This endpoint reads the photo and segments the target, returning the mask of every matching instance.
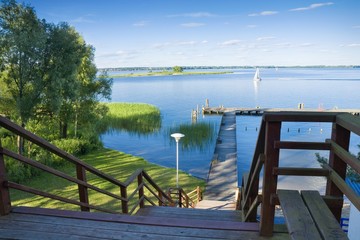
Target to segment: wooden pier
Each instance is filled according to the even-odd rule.
[[[235,112],[225,112],[222,118],[216,145],[214,152],[214,156],[212,160],[209,172],[206,188],[204,195],[204,200],[215,201],[226,201],[223,204],[229,208],[229,205],[235,201],[235,191],[238,185],[237,168],[237,155],[236,132],[236,117]],[[233,209],[235,209],[235,205],[233,205]]]
[[[228,108],[221,106],[219,107],[203,107],[202,110],[203,114],[223,114],[226,112],[233,112],[237,115],[249,115],[260,116],[267,112],[271,113],[272,112],[300,112],[304,113],[309,112],[311,113],[320,112],[345,113],[350,113],[350,114],[359,116],[360,114],[360,109],[324,109],[302,108],[262,108],[258,107],[254,108],[250,108],[232,107]]]

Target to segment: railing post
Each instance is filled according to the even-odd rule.
[[[177,188],[179,200],[178,198],[178,205],[181,209],[182,205],[182,195],[180,189],[181,188]]]
[[[138,186],[142,185],[143,185],[143,176],[141,172],[137,177],[138,181]],[[144,196],[144,188],[145,187],[141,186],[139,190],[139,199],[143,198]],[[141,200],[139,204],[140,208],[143,208],[144,206],[144,200],[145,199]]]
[[[161,191],[158,191],[158,195],[159,199],[158,204],[159,206],[163,206],[163,195]]]
[[[340,146],[347,151],[349,150],[350,135],[350,131],[333,122],[332,129],[331,139]],[[346,179],[346,172],[347,164],[344,162],[331,150],[329,156],[329,165],[341,178]],[[328,178],[326,189],[326,195],[331,196],[343,198],[343,194],[341,190]],[[336,219],[340,222],[341,217],[341,213],[343,205],[343,200],[338,201],[336,205],[329,206],[329,207]]]
[[[273,168],[278,167],[279,161],[279,149],[275,149],[274,143],[280,139],[281,122],[266,122],[265,139],[265,155],[266,157],[264,165],[263,182],[263,190],[262,188],[263,196],[263,200],[261,208],[260,231],[260,235],[265,236],[272,236],[273,234],[275,207],[274,203],[271,200],[273,195],[276,194],[277,184],[277,176],[273,174]]]
[[[88,188],[80,184],[78,184],[78,190],[80,202],[84,203],[89,204],[88,189]],[[86,172],[82,165],[78,164],[76,164],[76,167],[77,179],[82,181],[86,182]],[[81,211],[90,211],[90,209],[89,207],[81,206]]]
[[[5,163],[4,158],[2,151],[1,138],[0,140],[0,215],[8,215],[10,212],[11,208],[11,204],[9,191],[8,187],[5,187],[5,182],[7,182],[6,175]]]
[[[122,206],[122,213],[127,214],[128,212],[128,208],[127,193],[127,187],[120,187],[121,197],[125,199],[123,200],[121,200]]]

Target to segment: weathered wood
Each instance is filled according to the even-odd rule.
[[[83,184],[78,184],[78,190],[80,202],[87,204],[89,204],[88,188],[87,187],[82,185]],[[86,177],[86,172],[84,168],[80,164],[76,164],[76,169],[77,179],[83,182],[87,182]],[[90,211],[90,208],[85,206],[81,206],[81,211]]]
[[[54,169],[38,162],[25,157],[16,153],[14,153],[6,149],[3,149],[3,151],[4,155],[8,156],[14,159],[22,162],[44,171],[56,176],[60,177],[69,181],[72,182],[79,184],[96,191],[101,193],[112,197],[121,200],[123,199],[119,196],[105,190],[103,190],[99,188],[78,179],[70,176],[60,171]]]
[[[23,137],[28,140],[45,149],[66,160],[75,164],[79,164],[83,166],[86,170],[112,183],[118,186],[124,186],[124,184],[116,179],[102,172],[88,164],[87,164],[74,156],[62,150],[40,137],[12,122],[8,119],[0,115],[0,126],[1,126],[18,135]]]
[[[294,149],[313,150],[330,150],[331,148],[331,144],[326,142],[303,142],[285,141],[275,141],[275,148],[284,149]]]
[[[319,231],[321,235],[324,240],[348,239],[346,235],[335,218],[334,217],[324,201],[320,195],[318,191],[301,191],[301,195]]]
[[[117,212],[93,205],[86,203],[66,198],[60,196],[45,192],[41,191],[40,190],[25,186],[12,182],[5,182],[4,184],[6,187],[16,189],[21,191],[30,193],[48,198],[52,199],[71,204],[86,208],[93,209],[104,212],[111,213],[117,213]]]
[[[329,179],[332,183],[336,185],[339,190],[343,193],[341,196],[336,196],[330,195],[331,197],[335,197],[337,200],[334,205],[330,206],[329,205],[330,209],[337,208],[341,207],[340,208],[340,210],[342,210],[343,202],[343,194],[345,194],[354,206],[360,211],[360,199],[358,195],[352,188],[348,186],[344,179],[335,172],[329,165],[323,163],[323,167],[328,170],[329,170]]]
[[[10,213],[11,206],[10,195],[8,187],[5,186],[4,183],[7,182],[6,171],[4,158],[2,145],[1,142],[1,138],[0,141],[0,215],[6,215]]]
[[[278,167],[279,161],[279,149],[274,149],[274,142],[280,140],[280,136],[281,122],[266,122],[265,143],[265,152],[266,160],[264,164],[263,185],[263,201],[261,206],[260,233],[263,236],[272,236],[273,232],[274,220],[275,210],[275,206],[271,204],[271,196],[276,193],[277,185],[277,176],[273,174],[273,168]]]
[[[237,239],[241,240],[250,239],[260,239],[257,232],[238,231],[240,230],[203,229],[179,227],[133,224],[107,221],[69,218],[50,216],[12,213],[5,218],[0,216],[0,236],[4,238],[22,239],[24,238],[31,239],[144,239],[193,239]],[[288,239],[288,233],[275,233],[273,239]]]
[[[333,141],[330,141],[331,143],[332,148],[331,148],[334,153],[335,154],[339,157],[346,163],[352,167],[353,169],[359,173],[360,173],[360,161],[354,156],[344,149],[339,145]]]
[[[332,126],[332,130],[331,141],[336,143],[340,146],[347,151],[349,150],[350,136],[350,131],[335,123],[334,122]],[[332,151],[330,151],[329,160],[329,166],[336,171],[337,174],[344,180],[346,176],[346,171],[347,165],[343,160]],[[336,184],[330,179],[328,179],[326,187],[326,195],[334,196],[339,197],[343,197],[343,194]],[[341,205],[333,207],[330,209],[338,221],[340,222],[342,207],[342,203]]]
[[[343,127],[360,136],[360,120],[359,116],[354,116],[350,114],[338,114],[336,118],[336,123]]]
[[[302,239],[306,240],[311,239],[313,240],[322,239],[307,208],[304,203],[298,191],[294,190],[278,190],[278,196],[280,203],[286,222],[290,237],[295,240],[299,240]]]
[[[284,167],[277,167],[273,169],[273,174],[276,175],[281,175],[300,176],[328,176],[330,171],[322,168],[304,168]]]

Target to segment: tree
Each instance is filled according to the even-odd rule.
[[[173,72],[178,73],[179,73],[183,72],[183,68],[180,66],[174,66],[173,68]]]
[[[35,106],[38,104],[44,86],[42,76],[42,66],[46,41],[46,33],[44,23],[37,19],[34,9],[28,6],[19,5],[13,0],[4,0],[0,12],[0,54],[0,65],[2,69],[1,77],[7,86],[12,98],[16,104],[16,112],[22,126],[25,127],[26,123],[33,116]],[[19,138],[18,143],[19,153],[23,153],[24,144],[23,139]]]

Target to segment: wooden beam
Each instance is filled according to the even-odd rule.
[[[285,141],[275,141],[275,148],[284,149],[294,149],[313,150],[330,150],[331,148],[331,144],[326,142],[303,142]]]
[[[1,143],[1,138],[0,140],[0,215],[8,215],[10,212],[11,208],[11,204],[10,195],[8,187],[6,187],[4,183],[8,182],[7,181],[5,164],[3,150]]]
[[[268,113],[264,113],[263,118],[265,121],[284,122],[335,122],[336,116],[340,113],[322,112],[310,112],[303,111],[299,112],[284,112]]]
[[[337,174],[329,165],[325,164],[323,164],[323,167],[326,169],[330,171],[329,176],[329,180],[333,182],[341,192],[341,197],[345,194],[355,207],[360,211],[360,200],[359,196],[355,193],[351,187],[349,187],[342,177]],[[342,198],[339,198],[341,202],[340,208],[342,209]]]
[[[271,195],[276,194],[277,186],[277,176],[273,174],[273,168],[278,167],[279,163],[279,149],[274,149],[274,142],[280,140],[280,136],[281,122],[266,122],[265,145],[265,152],[266,160],[264,164],[263,185],[262,196],[263,194],[263,202],[261,206],[260,232],[260,235],[265,236],[272,236],[274,226],[275,206],[271,204]]]
[[[304,201],[323,239],[327,240],[338,239],[338,240],[343,239],[348,239],[346,235],[333,215],[320,195],[318,191],[301,191],[301,194]]]
[[[347,151],[349,150],[350,136],[350,131],[346,129],[339,124],[333,123],[332,128],[331,141],[335,142],[340,146]],[[346,176],[346,172],[347,164],[343,162],[341,158],[334,153],[334,151],[330,151],[329,160],[329,166],[344,180]],[[342,197],[343,193],[334,182],[328,178],[326,188],[326,195],[338,197]],[[338,221],[340,221],[341,217],[342,207],[332,207],[331,210]]]
[[[290,237],[293,239],[311,239],[313,240],[318,239],[322,239],[307,208],[304,203],[298,191],[294,190],[278,190],[278,195],[280,203],[286,222]]]
[[[282,175],[301,176],[328,176],[330,171],[322,168],[302,168],[282,167],[277,167],[273,169],[273,174],[276,175]]]
[[[343,127],[360,136],[360,117],[349,114],[338,114],[336,118],[336,123]]]
[[[344,149],[338,144],[333,141],[331,141],[332,150],[334,153],[335,154],[356,171],[360,174],[360,161],[354,156]]]

